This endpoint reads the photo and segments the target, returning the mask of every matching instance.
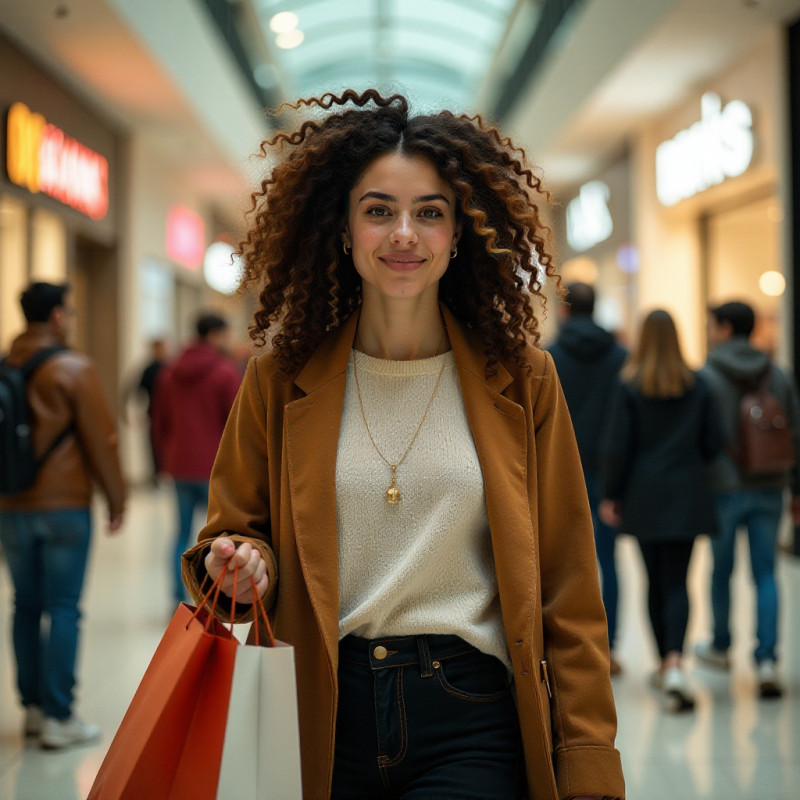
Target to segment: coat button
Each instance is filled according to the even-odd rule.
[[[388,655],[388,650],[383,646],[377,646],[373,652],[373,656],[378,660],[384,660]]]

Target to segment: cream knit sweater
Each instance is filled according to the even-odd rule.
[[[348,368],[336,468],[340,609],[339,637],[351,634],[366,638],[414,634],[456,634],[484,652],[498,657],[510,667],[501,614],[485,501],[482,473],[464,407],[452,352],[417,361],[394,361],[373,358],[354,349]],[[399,460],[419,424],[432,393],[441,367],[445,365],[438,392],[417,438],[396,474],[402,498],[397,506],[388,505],[384,494],[391,481],[391,470],[376,453],[362,419],[352,361],[356,358],[365,412],[376,443],[391,464]]]

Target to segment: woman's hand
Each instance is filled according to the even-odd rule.
[[[602,521],[611,527],[618,528],[621,522],[621,513],[619,501],[605,499],[600,502],[598,509],[598,515]]]
[[[227,572],[220,589],[223,593],[239,602],[246,603],[252,601],[252,589],[250,577],[255,581],[257,591],[262,598],[269,585],[266,563],[258,549],[247,543],[236,545],[229,537],[218,537],[212,542],[210,551],[205,558],[205,567],[210,578],[215,581],[223,571]],[[238,563],[238,581],[234,586],[234,569]]]

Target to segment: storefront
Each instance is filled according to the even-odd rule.
[[[0,81],[0,106],[3,112],[0,140],[3,168],[0,172],[0,350],[4,350],[25,325],[18,303],[21,290],[32,280],[70,282],[77,312],[74,346],[90,355],[98,365],[110,401],[116,403],[119,369],[118,334],[119,302],[118,215],[118,136],[107,123],[75,98],[10,43],[0,38],[0,71],[14,79]]]
[[[634,228],[641,261],[637,302],[642,313],[660,305],[675,314],[688,359],[696,366],[704,361],[706,309],[708,305],[741,298],[755,307],[758,319],[754,343],[789,364],[792,313],[785,293],[789,275],[788,226],[784,219],[789,189],[784,136],[786,128],[784,47],[780,31],[774,31],[753,51],[671,113],[647,126],[634,141]]]
[[[634,323],[638,262],[638,253],[631,240],[630,175],[630,163],[627,154],[615,160],[606,169],[588,181],[565,192],[555,212],[553,221],[559,252],[559,269],[564,285],[577,280],[595,286],[597,293],[595,318],[598,323],[625,341]]]

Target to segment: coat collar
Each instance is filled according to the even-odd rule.
[[[325,339],[313,354],[295,379],[295,384],[307,394],[311,394],[345,372],[352,348],[360,315],[360,307],[342,326]],[[474,374],[500,394],[513,380],[507,369],[499,362],[496,366],[496,375],[486,377],[486,358],[479,338],[460,323],[446,305],[440,303],[440,310],[448,333],[457,367]]]

